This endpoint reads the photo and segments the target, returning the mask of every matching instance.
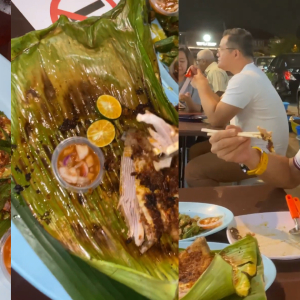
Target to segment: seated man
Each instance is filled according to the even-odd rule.
[[[253,62],[253,39],[250,33],[242,29],[234,29],[225,31],[218,50],[218,66],[224,70],[235,74],[229,82],[226,90],[221,99],[212,91],[207,79],[203,75],[200,70],[193,66],[190,68],[193,74],[192,85],[198,89],[204,111],[208,118],[209,123],[214,127],[224,128],[229,122],[234,125],[241,127],[243,131],[253,132],[257,132],[257,126],[265,128],[269,131],[273,131],[273,137],[275,152],[280,155],[285,156],[288,145],[288,124],[285,110],[281,100],[278,94],[265,73],[255,66]],[[251,178],[243,172],[238,164],[222,160],[212,153],[208,153],[199,156],[191,160],[186,167],[186,181],[190,187],[201,186],[219,185],[220,182],[233,182]],[[250,141],[263,149],[266,149],[266,142],[261,140],[252,140]]]
[[[223,69],[219,68],[212,51],[208,49],[206,49],[198,52],[197,57],[197,64],[202,72],[206,77],[211,88],[214,93],[221,97],[225,91],[227,87],[229,79],[227,74]]]
[[[221,131],[215,134],[210,138],[210,142],[212,145],[212,152],[216,154],[219,158],[229,162],[246,165],[250,172],[260,168],[260,170],[252,173],[254,173],[267,183],[279,187],[287,189],[294,188],[300,184],[300,150],[294,158],[289,158],[272,154],[265,160],[265,164],[262,164],[263,160],[261,158],[263,154],[257,149],[252,149],[250,138],[238,137],[237,134],[242,130],[238,127],[228,125],[227,130]]]

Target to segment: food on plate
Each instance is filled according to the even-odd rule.
[[[0,112],[0,238],[5,234],[10,227],[11,219],[11,150],[12,152],[11,143],[11,122],[3,112]]]
[[[3,247],[2,254],[3,252],[3,258],[4,264],[9,274],[11,274],[11,236],[10,234],[6,241]]]
[[[169,13],[173,13],[177,11],[178,11],[178,4],[179,4],[178,0],[157,0],[153,1],[154,0],[150,1],[154,4],[153,6],[155,9],[155,6],[160,8],[162,10]]]
[[[199,227],[197,223],[198,223],[199,217],[196,216],[192,218],[190,216],[183,214],[179,214],[179,237],[180,239],[184,239],[189,238],[198,234],[204,230],[200,227]]]
[[[257,127],[260,133],[263,140],[268,142],[267,147],[267,148],[271,153],[275,153],[274,145],[273,143],[272,136],[272,132],[269,132],[265,129],[258,126],[259,127]]]
[[[240,234],[238,229],[234,227],[231,227],[229,230],[229,231],[234,239],[237,240],[239,240],[243,238]],[[255,237],[255,233],[248,232],[245,236],[249,236],[248,235]]]
[[[106,118],[111,119],[117,119],[121,116],[122,110],[122,108],[120,102],[115,98],[109,95],[103,95],[99,97],[97,101],[97,108],[100,114]]]
[[[197,223],[199,227],[203,227],[202,228],[207,230],[209,229],[213,229],[220,226],[222,224],[223,220],[223,216],[217,216],[215,217],[210,217],[202,219],[199,219]]]
[[[179,236],[181,240],[189,238],[199,234],[201,231],[210,230],[220,226],[222,224],[223,220],[223,216],[222,216],[209,217],[201,219],[199,216],[191,217],[189,215],[183,214],[179,214]]]
[[[62,179],[68,183],[72,185],[80,187],[90,185],[96,178],[100,171],[100,164],[98,156],[95,153],[88,145],[76,143],[68,146],[63,149],[60,153],[58,157],[57,164],[58,172]]]
[[[126,133],[125,146],[122,158],[121,165],[120,201],[119,206],[124,215],[129,228],[128,237],[133,239],[135,243],[140,249],[141,253],[145,252],[155,244],[160,242],[161,236],[167,232],[176,243],[178,239],[178,154],[173,156],[168,154],[168,150],[175,143],[175,153],[178,149],[178,132],[177,128],[168,124],[162,119],[148,112],[143,115],[139,114],[136,119],[154,126],[155,130],[148,128],[149,133],[148,137],[144,132],[138,130],[132,129]]]
[[[243,239],[219,251],[211,251],[204,237],[197,238],[193,243],[179,254],[179,299],[188,300],[195,300],[199,299],[204,300],[223,300],[248,299],[263,300],[267,299],[264,290],[264,271],[262,259],[256,239],[251,236],[248,236]]]
[[[147,18],[148,14],[143,0],[121,0],[115,8],[101,17],[91,17],[82,22],[72,22],[63,16],[49,28],[12,40],[12,141],[17,146],[14,150],[12,174],[18,186],[19,196],[12,199],[17,204],[20,198],[29,206],[30,213],[16,204],[16,210],[26,216],[28,232],[34,230],[29,220],[36,218],[43,228],[40,232],[51,244],[51,240],[44,230],[61,243],[64,248],[98,270],[150,299],[161,300],[173,300],[176,296],[178,273],[178,220],[176,216],[178,209],[178,115],[164,93]],[[84,137],[101,150],[105,159],[102,182],[91,191],[75,193],[58,185],[51,164],[54,149],[62,142],[73,137]],[[81,163],[79,177],[87,173],[87,148],[79,148],[77,154]],[[96,105],[100,96],[101,100],[116,98],[107,104]],[[130,195],[122,202],[122,193]],[[136,231],[144,235],[144,239],[139,239]],[[93,282],[97,283],[98,278],[92,273]],[[107,108],[113,102],[112,114]],[[127,166],[132,167],[129,178]],[[142,226],[135,224],[137,220],[142,222]],[[71,270],[73,264],[66,262]],[[131,150],[133,155],[125,156]]]
[[[88,128],[87,133],[87,137],[89,141],[93,144],[98,147],[104,147],[110,144],[111,144],[115,137],[115,128],[113,124],[109,121],[104,119],[96,121]]]
[[[235,240],[239,240],[243,238],[242,237],[239,232],[237,228],[233,227],[229,229],[230,232],[232,236]]]

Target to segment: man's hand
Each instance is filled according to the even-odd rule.
[[[190,70],[192,74],[191,81],[191,85],[195,88],[199,90],[204,85],[209,85],[207,78],[202,74],[201,70],[194,66],[191,66],[189,70]]]
[[[254,164],[258,165],[259,161],[259,156],[257,164],[256,163],[255,151],[256,153],[257,151],[251,148],[250,138],[240,137],[236,135],[243,130],[241,128],[231,125],[226,127],[226,130],[221,131],[216,133],[211,137],[209,141],[212,145],[211,151],[217,155],[220,158],[228,162],[243,163],[247,165],[247,167],[250,161],[250,168]]]

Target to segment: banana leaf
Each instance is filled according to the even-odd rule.
[[[241,240],[227,247],[220,251],[214,251],[215,256],[208,268],[204,272],[186,295],[181,300],[194,300],[198,299],[205,300],[243,300],[267,300],[264,288],[264,270],[262,258],[259,249],[257,241],[254,237],[249,235]],[[237,294],[242,291],[247,293],[248,294],[242,297]],[[254,268],[256,272],[252,272]]]
[[[160,81],[154,48],[152,44],[145,3],[141,0],[122,0],[113,10],[101,17],[92,17],[78,23],[71,22],[64,16],[47,29],[36,31],[12,40],[12,143],[15,144],[12,159],[12,176],[21,189],[21,196],[11,198],[15,215],[22,218],[12,218],[16,225],[30,244],[74,299],[114,299],[95,297],[88,290],[90,285],[95,284],[91,291],[105,290],[116,299],[123,299],[112,291],[112,284],[106,285],[99,275],[92,271],[90,276],[91,284],[87,283],[88,267],[91,266],[149,299],[174,299],[177,288],[178,273],[177,244],[172,243],[169,236],[163,236],[160,247],[153,247],[142,256],[134,243],[127,240],[127,227],[117,207],[119,198],[119,165],[123,147],[121,136],[130,127],[146,128],[137,122],[135,117],[140,108],[146,106],[172,124],[178,124],[177,113],[164,94]],[[59,187],[50,167],[52,154],[56,146],[67,137],[76,136],[86,136],[88,125],[101,118],[95,108],[96,101],[101,94],[111,94],[119,100],[123,108],[123,114],[120,119],[113,121],[116,128],[116,138],[109,146],[102,148],[108,165],[114,164],[114,168],[107,168],[102,184],[90,194],[75,194]],[[67,131],[59,130],[66,119],[77,125]],[[78,263],[84,272],[74,275],[72,269],[78,270]],[[42,228],[36,224],[34,217],[38,221]]]

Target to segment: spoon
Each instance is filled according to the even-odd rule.
[[[298,219],[300,216],[300,203],[298,198],[294,198],[290,195],[288,195],[287,194],[286,199],[289,209],[291,216],[295,223],[295,228],[292,229],[288,232],[291,234],[296,235],[300,234],[300,225]]]

